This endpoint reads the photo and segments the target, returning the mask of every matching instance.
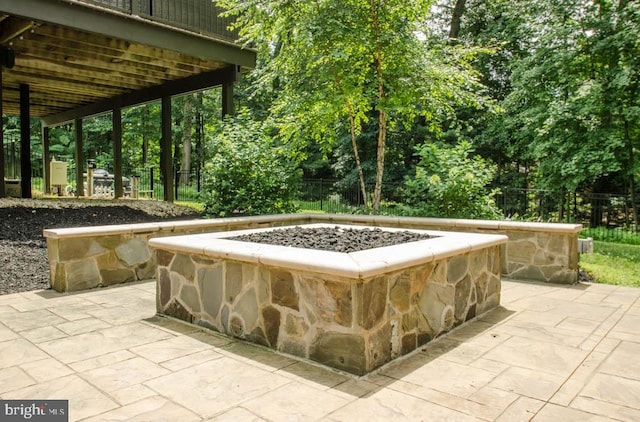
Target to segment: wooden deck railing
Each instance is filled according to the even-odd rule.
[[[151,20],[198,33],[204,35],[231,41],[235,41],[238,37],[236,33],[227,29],[233,19],[221,17],[220,13],[224,10],[216,6],[212,0],[75,0],[84,3],[88,3]]]

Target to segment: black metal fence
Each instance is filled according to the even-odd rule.
[[[523,221],[579,223],[589,230],[585,232],[596,239],[626,241],[632,238],[640,240],[634,216],[634,209],[630,195],[583,192],[566,192],[502,187],[496,199],[497,206],[502,210],[504,218]],[[342,181],[326,179],[307,179],[300,184],[297,204],[301,210],[313,212],[346,213],[364,213],[364,201],[360,190],[357,186],[345,185]],[[132,198],[162,200],[164,196],[163,182],[158,168],[148,167],[124,170],[125,182],[131,187],[125,193]],[[198,171],[185,172],[176,170],[174,174],[174,197],[176,201],[195,202],[202,201],[201,194],[203,187],[202,175]],[[394,194],[400,186],[388,184],[385,189],[380,210],[381,214],[397,214],[397,200]],[[44,192],[41,174],[33,174],[32,181],[34,190]],[[68,180],[75,181],[75,169],[71,162],[68,168]],[[114,190],[111,184],[111,189],[107,188],[94,194],[100,196],[106,196]],[[68,189],[73,192],[74,183],[70,182]],[[369,193],[373,193],[373,186],[367,186]]]

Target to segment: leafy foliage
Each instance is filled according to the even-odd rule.
[[[495,96],[502,101],[503,114],[490,120],[482,136],[485,149],[501,159],[534,163],[536,187],[544,189],[561,189],[571,191],[593,185],[597,180],[615,173],[627,175],[627,185],[633,186],[637,166],[633,153],[640,143],[638,122],[639,98],[638,92],[640,45],[640,8],[637,2],[605,0],[595,2],[584,0],[487,1],[472,0],[481,7],[469,7],[468,36],[503,46],[499,51],[483,64],[485,79]],[[511,171],[519,172],[516,165]]]
[[[399,208],[405,214],[418,216],[483,219],[498,219],[501,214],[495,204],[494,197],[499,191],[486,188],[493,178],[495,173],[495,166],[478,156],[471,156],[473,151],[470,142],[464,141],[453,147],[440,147],[432,143],[426,143],[417,148],[417,154],[420,158],[415,175],[405,181],[404,196],[404,205]]]
[[[204,166],[204,192],[205,214],[214,217],[222,217],[236,215],[256,215],[294,212],[296,208],[294,202],[301,173],[298,169],[298,161],[294,152],[277,143],[271,134],[272,128],[269,122],[260,122],[253,120],[246,110],[235,117],[229,117],[224,120],[218,132],[207,148],[216,153]]]
[[[277,118],[282,136],[290,142],[304,143],[310,140],[317,141],[328,153],[346,133],[363,198],[368,198],[365,185],[372,179],[375,183],[372,205],[375,214],[379,208],[387,150],[387,132],[398,127],[409,128],[420,115],[435,129],[439,120],[450,115],[454,104],[475,104],[479,103],[477,76],[472,70],[469,61],[473,54],[469,49],[449,48],[445,45],[427,42],[423,25],[428,19],[434,2],[430,0],[346,0],[282,1],[220,0],[221,4],[237,17],[236,24],[245,40],[258,48],[262,55],[268,56],[258,74],[256,91],[280,88],[270,113]],[[367,166],[360,158],[360,154],[372,150],[372,165]]]

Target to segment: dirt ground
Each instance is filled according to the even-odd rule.
[[[160,201],[135,200],[47,199],[22,199],[2,198],[0,202],[0,294],[49,288],[49,269],[47,257],[46,243],[42,233],[44,228],[62,228],[177,220],[200,218],[199,213],[190,208]]]

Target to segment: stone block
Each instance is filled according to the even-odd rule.
[[[49,262],[57,262],[59,259],[59,246],[60,240],[51,238],[47,238],[46,240],[47,250],[47,254]]]
[[[134,270],[122,268],[120,269],[100,269],[101,286],[108,286],[127,282],[131,282],[136,280],[136,275]]]
[[[483,249],[483,250],[472,252],[469,257],[469,273],[473,279],[478,278],[483,272],[487,270],[488,266],[488,260],[487,253],[488,249]]]
[[[553,283],[564,284],[573,284],[577,282],[577,272],[573,270],[567,269],[559,269],[549,277],[549,282]]]
[[[138,265],[135,270],[136,276],[138,280],[144,280],[153,279],[156,268],[156,266],[152,261],[148,261]]]
[[[142,239],[135,238],[115,247],[115,252],[119,259],[128,266],[133,266],[147,261],[152,257],[146,241]]]
[[[449,283],[456,284],[460,280],[467,275],[469,267],[469,254],[454,256],[448,260],[447,267],[447,280]]]
[[[156,257],[157,265],[160,266],[164,266],[169,267],[173,258],[174,258],[175,254],[171,252],[159,249],[154,253],[156,253]]]
[[[546,248],[550,254],[561,255],[565,256],[569,253],[569,248],[568,246],[570,237],[567,235],[552,235],[549,240],[547,248]]]
[[[183,254],[177,254],[172,261],[170,266],[170,270],[181,275],[186,280],[191,283],[195,282],[194,281],[195,275],[195,266],[189,255]]]
[[[455,290],[454,286],[444,286],[432,283],[428,283],[419,298],[418,305],[420,313],[425,316],[429,327],[437,334],[441,332],[449,325],[447,318],[452,324],[453,316],[452,306],[455,302]],[[446,314],[450,312],[450,317]]]
[[[457,322],[462,322],[466,320],[467,311],[471,303],[470,299],[472,291],[472,283],[471,279],[469,275],[467,275],[455,285],[455,300],[454,315]]]
[[[96,237],[95,239],[98,244],[103,248],[107,250],[114,250],[120,245],[124,244],[133,238],[132,233],[124,233],[120,234],[116,234]],[[147,239],[143,237],[138,238],[146,244],[147,243]]]
[[[225,283],[225,299],[229,304],[233,304],[239,294],[242,290],[243,285],[242,272],[242,264],[234,262],[224,262],[224,269],[225,273],[224,277]]]
[[[230,312],[228,304],[224,304],[221,309],[220,314],[220,321],[223,328],[223,332],[228,332],[229,330],[229,316]]]
[[[64,270],[66,282],[66,291],[73,291],[84,290],[98,287],[101,283],[100,271],[94,259],[84,259],[79,261],[72,261],[64,264]]]
[[[316,277],[303,276],[300,279],[299,285],[300,289],[300,297],[307,307],[308,311],[314,315],[314,319],[319,319],[327,323],[335,323],[349,328],[352,324],[352,302],[351,283],[330,280],[326,280]]]
[[[411,285],[411,281],[407,274],[403,274],[396,279],[393,283],[390,290],[389,297],[391,304],[397,312],[404,312],[408,311],[410,304]]]
[[[198,282],[199,290],[202,296],[203,309],[209,316],[212,320],[216,321],[224,298],[223,286],[222,265],[217,265],[212,268],[203,268],[198,271]]]
[[[353,374],[359,375],[363,375],[367,372],[365,341],[363,337],[359,335],[334,332],[320,331],[312,343],[310,349],[310,358],[318,362],[334,368],[340,369]]]
[[[172,300],[164,309],[163,313],[169,316],[191,323],[193,320],[192,316],[183,305],[183,304],[176,300]]]
[[[262,317],[263,323],[265,330],[266,337],[271,347],[276,348],[278,344],[279,333],[280,329],[281,319],[281,315],[279,311],[273,307],[269,306],[269,307],[262,309]]]
[[[540,267],[529,265],[519,265],[512,263],[510,266],[510,270],[507,275],[511,277],[516,279],[527,280],[548,281]]]
[[[359,283],[355,287],[357,300],[356,305],[356,310],[358,317],[357,323],[364,329],[370,329],[379,323],[386,313],[387,295],[387,277],[376,277],[371,280]]]
[[[271,346],[268,342],[264,332],[261,327],[255,327],[250,333],[245,336],[245,340],[261,345],[267,347]]]
[[[291,314],[287,314],[285,320],[285,330],[286,334],[290,336],[299,338],[305,336],[309,329],[309,326],[302,317]]]
[[[159,267],[157,271],[157,288],[159,291],[159,311],[163,309],[168,303],[171,298],[171,280],[169,270],[165,267]]]
[[[434,268],[437,264],[431,263],[427,264],[419,267],[411,271],[410,282],[411,280],[410,295],[412,299],[417,295],[423,291],[427,281],[432,279],[432,275]]]
[[[265,306],[269,303],[271,303],[270,286],[269,280],[270,276],[269,270],[262,266],[258,266],[255,282],[258,300],[261,307]]]
[[[290,308],[295,310],[299,310],[299,298],[291,272],[279,270],[271,270],[271,294],[273,303]]]
[[[60,240],[58,246],[58,258],[60,262],[67,262],[81,259],[104,253],[108,250],[91,238],[85,237],[80,237],[74,238]]]
[[[285,339],[279,343],[278,347],[278,351],[289,354],[295,356],[303,357],[304,358],[308,358],[307,347],[305,343],[301,341],[297,341],[294,339]]]
[[[410,353],[418,347],[416,333],[411,332],[404,335],[401,340],[401,354],[404,355]]]
[[[533,241],[525,240],[523,241],[516,241],[518,242],[509,241],[507,248],[508,257],[511,262],[514,262],[526,264],[530,264],[533,260],[534,255],[537,251],[538,247]]]
[[[253,329],[258,322],[259,314],[258,304],[255,290],[252,288],[242,294],[242,296],[238,299],[236,304],[233,308],[234,312],[242,315],[246,326],[249,331]]]
[[[232,314],[230,318],[229,323],[228,333],[235,337],[242,338],[245,333],[245,325],[243,320],[241,316],[237,314]]]
[[[180,292],[180,296],[181,301],[193,316],[201,311],[200,296],[195,286],[187,284],[183,284]]]
[[[367,372],[371,371],[387,362],[391,361],[392,347],[392,341],[391,337],[392,333],[391,325],[388,322],[384,324],[376,331],[371,334],[368,340],[368,345],[367,349],[368,353],[368,363],[366,369]]]

